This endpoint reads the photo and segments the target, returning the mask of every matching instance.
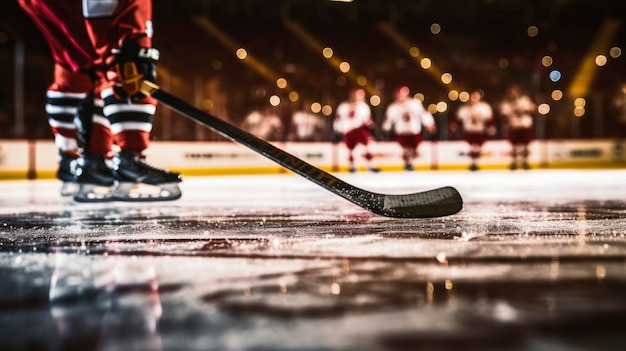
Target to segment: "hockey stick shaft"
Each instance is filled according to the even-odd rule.
[[[448,187],[432,190],[428,192],[428,198],[421,193],[406,195],[386,195],[370,192],[351,185],[258,137],[227,122],[194,107],[182,100],[160,89],[159,85],[143,80],[141,89],[143,93],[149,95],[183,115],[202,124],[217,133],[231,140],[241,144],[264,156],[320,186],[338,195],[359,206],[377,214],[393,217],[433,217],[447,215],[458,212],[462,206],[462,201],[456,189]]]

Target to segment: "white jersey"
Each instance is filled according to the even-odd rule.
[[[527,96],[523,95],[511,100],[505,100],[500,106],[502,114],[507,118],[508,124],[511,129],[519,129],[532,127],[533,121],[533,114],[536,107],[532,100]]]
[[[314,114],[308,112],[302,111],[298,111],[294,113],[292,118],[293,132],[296,140],[307,140],[316,138],[317,133],[324,128],[324,121]]]
[[[266,115],[258,111],[252,111],[245,119],[242,125],[242,128],[252,134],[262,139],[275,140],[280,138],[283,128],[282,122],[278,116],[274,114],[270,114]]]
[[[486,132],[490,122],[492,121],[493,113],[491,106],[487,103],[483,101],[480,101],[473,104],[466,104],[459,108],[457,112],[457,117],[463,125],[465,132],[474,133],[484,133]]]
[[[420,101],[412,99],[408,99],[402,102],[398,101],[393,102],[387,109],[386,114],[386,118],[383,124],[383,128],[386,132],[392,130],[397,134],[403,135],[412,134],[414,135],[422,133],[422,124],[428,128],[433,127],[435,123],[433,116],[425,109]]]
[[[333,124],[334,131],[338,133],[344,134],[350,131],[365,126],[372,125],[371,112],[369,105],[361,100],[357,102],[344,102],[339,105],[336,112],[336,117]]]

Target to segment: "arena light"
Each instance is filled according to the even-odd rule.
[[[283,89],[287,87],[287,80],[284,78],[278,78],[276,82],[277,87],[281,89]]]
[[[297,102],[299,99],[299,94],[297,92],[293,91],[289,93],[288,97],[291,102]]]
[[[451,90],[448,94],[448,96],[449,100],[454,101],[456,101],[459,97],[459,92],[455,90]]]
[[[444,73],[443,75],[442,73],[441,79],[442,83],[447,85],[451,83],[452,81],[452,75],[449,73]]]
[[[243,48],[240,48],[236,50],[236,56],[241,60],[245,60],[248,55],[247,51]]]
[[[321,111],[322,107],[321,103],[315,102],[311,104],[310,108],[313,113],[319,113]]]
[[[617,47],[612,47],[609,52],[611,57],[613,58],[617,58],[620,57],[622,52],[621,48]]]
[[[335,69],[341,72],[346,77],[341,77],[337,78],[337,84],[340,86],[344,86],[348,83],[348,79],[351,81],[356,82],[358,77],[361,75],[353,69],[347,61],[343,60],[336,55],[331,48],[324,44],[312,34],[299,24],[293,21],[285,21],[283,25],[293,33],[308,49],[317,54],[322,53],[326,59],[326,63]],[[377,93],[377,89],[372,84],[368,83],[363,86],[363,88],[368,94],[372,95]]]
[[[434,23],[430,26],[430,30],[432,34],[439,34],[441,31],[441,27],[438,23]]]
[[[542,115],[547,115],[550,111],[550,105],[545,103],[544,104],[540,104],[538,107],[538,112]]]
[[[272,95],[269,100],[269,103],[273,106],[275,107],[279,105],[281,101],[280,97],[276,95]]]
[[[551,56],[547,55],[542,58],[542,65],[545,67],[549,67],[553,64],[553,60]]]
[[[439,67],[435,65],[431,59],[421,56],[421,53],[419,49],[410,39],[390,23],[386,22],[379,22],[377,28],[391,40],[394,44],[412,57],[414,62],[421,66],[432,78],[440,82],[441,82],[441,76],[444,72]],[[445,87],[450,90],[454,89],[459,90],[461,88],[452,83],[448,86]]]
[[[332,115],[333,111],[333,110],[332,106],[328,105],[324,105],[322,108],[321,112],[326,116],[328,116]]]
[[[499,68],[504,69],[508,68],[510,64],[510,61],[506,58],[501,58],[498,62],[498,64]]]
[[[326,58],[328,59],[332,57],[334,53],[332,49],[333,48],[327,47],[322,50],[322,55]]]
[[[379,106],[381,104],[381,100],[380,96],[376,95],[372,95],[374,96],[371,96],[369,101],[372,106]]]
[[[586,53],[581,60],[578,68],[574,74],[567,91],[568,97],[585,96],[588,94],[594,80],[598,71],[598,66],[595,60],[599,53],[609,51],[614,38],[619,32],[622,25],[622,21],[615,18],[606,18],[597,32]]]

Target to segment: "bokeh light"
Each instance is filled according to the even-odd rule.
[[[289,93],[288,97],[291,102],[297,102],[299,99],[299,94],[297,92],[293,91]]]
[[[372,95],[374,96],[371,96],[369,101],[372,106],[379,106],[381,104],[381,100],[380,96],[376,95]]]
[[[280,97],[276,95],[272,95],[269,100],[270,105],[274,106],[278,106],[279,105],[281,101]]]
[[[287,80],[284,78],[278,78],[276,82],[277,87],[281,89],[283,89],[287,87]]]
[[[243,60],[244,59],[248,56],[248,54],[246,50],[242,48],[241,48],[236,51],[236,55],[239,59]]]
[[[438,23],[434,23],[430,26],[430,30],[432,34],[439,34],[441,31],[441,27]]]
[[[328,105],[324,105],[321,110],[322,114],[326,115],[324,116],[329,116],[333,113],[333,109],[332,106]]]
[[[464,91],[459,94],[459,100],[462,102],[467,102],[469,99],[470,94],[466,91]]]
[[[551,56],[547,55],[542,58],[542,65],[545,67],[549,67],[553,64],[553,60]]]
[[[550,111],[550,105],[545,103],[538,105],[538,112],[543,115],[547,115]]]
[[[321,103],[315,102],[313,103],[312,103],[310,108],[313,113],[319,113],[321,111],[322,107]]]
[[[549,77],[551,81],[556,82],[560,80],[561,78],[561,72],[557,70],[554,70],[550,72]]]
[[[612,47],[609,52],[609,53],[612,58],[616,58],[620,57],[622,52],[621,48],[617,47]]]
[[[448,104],[446,102],[442,101],[441,101],[437,103],[436,107],[436,111],[440,113],[446,112],[448,108]]]
[[[334,53],[333,54],[333,50],[329,47],[327,47],[322,50],[322,55],[327,59],[332,57]]]
[[[499,68],[504,69],[508,68],[510,64],[509,60],[506,58],[501,58],[498,62],[498,64]]]
[[[455,101],[459,98],[459,94],[458,91],[454,90],[452,90],[448,92],[448,96],[449,100],[454,101]]]
[[[345,61],[340,63],[339,68],[341,72],[346,73],[350,71],[350,65],[349,63]]]

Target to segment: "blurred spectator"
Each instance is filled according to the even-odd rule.
[[[528,144],[534,139],[533,120],[533,116],[536,110],[536,105],[528,95],[523,93],[518,85],[513,85],[510,89],[508,94],[500,105],[500,111],[505,120],[506,125],[508,129],[508,139],[512,147],[511,153],[512,161],[509,169],[516,170],[518,166],[519,161],[524,169],[530,169],[527,159],[529,154]]]
[[[478,170],[477,161],[481,154],[482,147],[488,136],[495,135],[496,131],[493,116],[493,111],[490,105],[486,102],[482,100],[482,92],[477,90],[471,93],[469,101],[460,107],[457,113],[456,119],[451,122],[450,129],[453,134],[462,127],[463,136],[464,140],[469,144],[470,149],[468,154],[471,160],[470,169],[472,172]]]
[[[323,138],[325,123],[322,117],[312,112],[311,108],[312,102],[307,100],[305,100],[300,109],[294,112],[291,122],[289,130],[288,140],[293,141],[321,141]]]
[[[262,139],[272,141],[281,141],[283,138],[283,133],[284,129],[282,121],[278,115],[273,110],[272,106],[266,106],[261,111],[257,110],[252,111],[251,113],[247,115],[242,124],[242,128],[252,134]]]
[[[408,171],[413,171],[413,161],[418,155],[418,146],[423,141],[422,124],[429,133],[436,133],[436,128],[433,116],[425,109],[420,101],[409,97],[410,90],[407,86],[403,86],[394,91],[395,101],[387,107],[385,120],[383,124],[383,131],[393,133],[395,141],[402,147],[403,151],[404,168]]]
[[[355,89],[350,92],[348,101],[341,102],[337,108],[336,117],[333,126],[335,132],[343,136],[343,141],[348,149],[349,153],[350,172],[356,172],[355,161],[355,150],[357,146],[362,145],[366,148],[363,156],[366,160],[368,169],[373,172],[377,172],[380,170],[373,166],[373,155],[370,150],[371,146],[375,141],[373,134],[374,126],[369,105],[365,101],[365,91],[362,89]]]

